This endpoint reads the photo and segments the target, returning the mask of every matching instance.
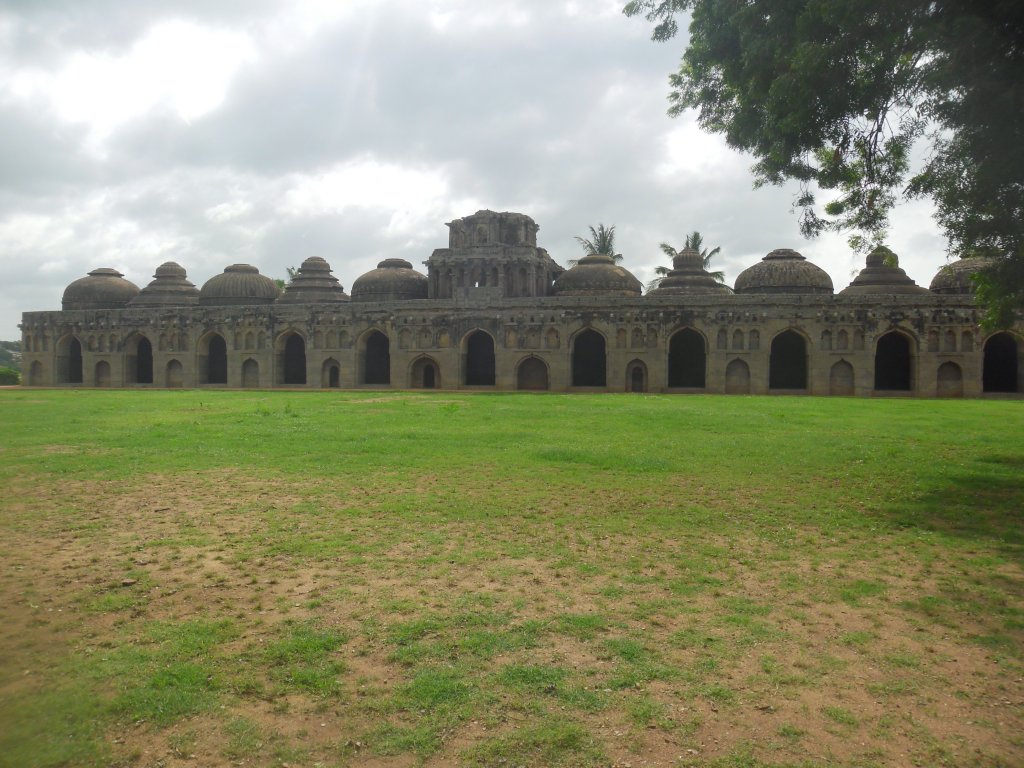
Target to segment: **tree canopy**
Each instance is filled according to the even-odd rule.
[[[673,261],[682,250],[691,249],[697,251],[702,259],[703,267],[718,283],[724,283],[725,275],[723,271],[714,271],[710,269],[713,258],[720,253],[721,248],[717,246],[709,251],[704,245],[702,234],[696,230],[685,236],[684,246],[678,250],[666,241],[659,244],[660,249]],[[668,275],[672,268],[664,266],[657,266],[654,271],[658,276],[648,284],[647,291],[652,290],[658,286],[663,278]]]
[[[592,226],[588,227],[591,237],[587,239],[579,236],[575,238],[588,255],[605,255],[610,257],[616,262],[622,261],[622,255],[615,253],[615,225],[607,227],[601,222],[596,229]],[[575,264],[577,260],[570,260],[570,265]]]
[[[962,256],[983,253],[997,257],[994,269],[982,277],[980,296],[989,306],[989,320],[1006,323],[1024,303],[1024,4],[1017,0],[720,0],[630,0],[623,9],[627,16],[642,15],[655,24],[652,39],[666,41],[678,33],[678,14],[690,12],[689,38],[679,70],[670,76],[670,115],[695,108],[701,128],[723,135],[731,147],[753,154],[755,185],[799,181],[800,230],[808,237],[828,230],[850,232],[853,247],[868,248],[883,242],[891,210],[900,197],[929,196],[936,204],[936,216],[949,241],[950,252]],[[819,208],[816,191],[832,192],[833,198]],[[923,142],[922,167],[914,167],[913,152]]]

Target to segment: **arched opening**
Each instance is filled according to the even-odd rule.
[[[181,362],[177,360],[170,360],[167,365],[166,374],[166,386],[169,388],[179,388],[184,386],[184,375],[183,366]]]
[[[41,362],[37,360],[32,363],[29,369],[28,381],[26,382],[31,386],[41,386],[43,383],[43,367]]]
[[[493,386],[495,382],[495,351],[493,338],[486,332],[478,330],[468,335],[464,342],[464,384],[471,386]]]
[[[369,385],[390,385],[390,345],[388,337],[382,332],[374,330],[364,337],[364,347],[362,353],[362,378],[361,383]]]
[[[912,373],[911,352],[909,339],[904,335],[895,331],[890,331],[879,338],[876,344],[874,382],[875,391],[910,391],[912,387]]]
[[[802,335],[792,330],[786,330],[772,339],[769,366],[769,389],[807,390],[807,348],[806,341]]]
[[[322,369],[321,386],[325,388],[340,388],[340,363],[332,357],[323,362]]]
[[[849,396],[854,394],[854,370],[851,364],[845,360],[841,360],[833,365],[830,371],[830,394],[836,396]]]
[[[108,361],[99,361],[95,367],[95,376],[94,383],[96,387],[107,387],[111,386],[111,367]]]
[[[303,385],[307,384],[306,363],[306,347],[305,340],[300,334],[292,332],[285,335],[282,346],[279,341],[278,365],[282,383],[286,385]]]
[[[148,338],[139,334],[130,338],[126,344],[126,378],[128,383],[135,384],[153,384],[153,352],[152,345]]]
[[[227,347],[225,339],[219,333],[211,333],[201,341],[198,359],[201,384],[227,384]]]
[[[989,337],[986,341],[984,347],[983,372],[983,391],[995,393],[1014,393],[1019,391],[1020,384],[1018,354],[1018,343],[1015,337],[1007,332],[999,332]]]
[[[959,398],[963,396],[963,377],[962,370],[958,364],[948,361],[939,366],[937,373],[937,381],[936,392],[939,397],[955,398]]]
[[[517,371],[517,389],[521,390],[536,391],[547,390],[549,386],[548,368],[544,361],[535,357],[528,357],[519,364]]]
[[[56,380],[58,384],[80,384],[84,383],[83,370],[83,359],[81,342],[75,336],[68,336],[60,340],[57,345],[57,373]]]
[[[746,362],[740,359],[734,359],[727,365],[725,375],[726,379],[725,384],[725,390],[726,394],[750,394],[750,372],[749,367]]]
[[[627,391],[635,393],[643,393],[647,391],[647,370],[646,366],[642,361],[634,360],[627,367],[627,378],[626,383]]]
[[[257,361],[250,358],[243,362],[241,373],[242,375],[242,388],[255,388],[259,387],[259,365]]]
[[[578,387],[606,387],[607,379],[606,344],[604,336],[590,328],[581,332],[573,338],[572,361],[572,385]]]
[[[410,383],[413,388],[432,389],[438,388],[440,379],[438,367],[435,361],[428,357],[420,357],[412,364],[410,379]]]
[[[706,384],[706,346],[704,337],[695,330],[688,328],[679,331],[672,336],[669,346],[668,373],[668,387],[673,388],[704,388]]]

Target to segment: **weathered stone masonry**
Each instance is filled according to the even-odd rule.
[[[537,224],[522,214],[482,211],[449,224],[449,246],[432,253],[424,276],[402,259],[389,259],[355,281],[349,298],[323,259],[308,258],[283,293],[254,267],[234,264],[196,290],[180,266],[170,262],[158,268],[154,281],[140,291],[113,269],[98,269],[66,288],[62,311],[26,312],[22,323],[25,381],[33,386],[398,388],[745,393],[804,393],[824,395],[900,394],[953,397],[1021,393],[1024,380],[1021,326],[994,334],[981,331],[968,277],[983,264],[967,259],[940,269],[929,290],[916,285],[899,268],[885,266],[883,251],[869,255],[867,265],[849,287],[835,294],[829,276],[794,251],[776,250],[737,277],[735,292],[716,283],[703,269],[695,252],[683,252],[659,287],[643,296],[637,279],[607,256],[588,256],[567,272],[536,244]]]

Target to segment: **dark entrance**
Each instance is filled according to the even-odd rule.
[[[209,339],[207,358],[207,373],[206,384],[227,384],[227,351],[225,339],[216,333]]]
[[[306,354],[304,338],[297,334],[292,334],[287,337],[284,347],[283,361],[284,365],[284,385],[305,385],[307,381],[306,368]]]
[[[691,329],[684,329],[673,335],[669,344],[668,383],[669,388],[704,388],[706,384],[706,348],[704,338],[697,332]]]
[[[68,356],[68,371],[67,382],[75,384],[79,384],[83,383],[83,368],[82,349],[80,341],[76,338],[72,338],[69,345]]]
[[[366,339],[363,383],[370,385],[390,385],[390,361],[389,340],[386,335],[378,331],[372,331]]]
[[[631,364],[629,371],[629,391],[635,393],[641,393],[646,392],[647,388],[646,383],[646,367],[638,361]]]
[[[986,342],[984,348],[983,373],[983,392],[1009,393],[1018,391],[1018,345],[1016,340],[1010,333],[1000,332],[990,337]]]
[[[435,375],[435,369],[433,365],[427,365],[423,371],[423,388],[428,389],[432,389],[436,388]]]
[[[465,373],[465,384],[471,386],[476,385],[483,386],[495,384],[495,355],[493,338],[484,331],[475,331],[468,338],[466,344]]]
[[[520,390],[547,390],[549,386],[547,367],[542,360],[532,357],[523,361],[519,366],[517,373],[517,388]]]
[[[907,337],[897,332],[889,332],[878,339],[876,346],[875,363],[875,380],[874,387],[876,391],[910,391],[912,382],[910,344]]]
[[[800,334],[794,331],[785,331],[773,339],[770,352],[769,389],[784,389],[803,390],[807,389],[807,362],[806,341]]]
[[[134,364],[134,383],[143,384],[153,384],[153,359],[152,346],[150,342],[147,338],[143,337],[138,342],[134,357],[134,361],[129,360],[129,368]]]
[[[606,346],[604,337],[600,333],[588,329],[578,334],[574,340],[572,358],[572,385],[579,387],[606,387]]]

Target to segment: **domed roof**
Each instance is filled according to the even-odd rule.
[[[235,264],[225,268],[224,272],[211,278],[203,285],[199,295],[199,304],[203,306],[228,306],[270,304],[281,294],[278,286],[271,278],[261,275],[255,266],[244,264]]]
[[[866,256],[866,265],[847,288],[841,291],[839,295],[883,295],[928,293],[927,289],[917,285],[899,266],[890,266],[885,263],[890,256],[895,262],[895,254],[885,246],[878,246]]]
[[[833,294],[833,285],[831,279],[825,271],[808,261],[799,253],[791,249],[776,249],[767,254],[762,260],[740,273],[735,282],[735,293],[740,294]]]
[[[327,261],[320,257],[310,257],[305,260],[277,300],[278,304],[319,303],[340,302],[350,300],[338,279],[331,274],[331,268]]]
[[[972,256],[951,262],[943,266],[933,278],[929,287],[931,291],[939,294],[968,295],[973,294],[975,289],[971,276],[992,265],[993,261],[990,257],[982,256]]]
[[[428,298],[428,280],[426,276],[414,270],[411,263],[403,259],[391,258],[380,262],[376,269],[370,271],[357,278],[352,285],[351,296],[353,301],[366,302],[377,301],[384,302]]]
[[[577,264],[562,274],[554,281],[553,290],[555,294],[565,296],[591,296],[595,295],[614,296],[639,296],[643,287],[638,279],[623,267],[616,265],[612,257],[601,254],[591,254],[579,260]]]
[[[198,304],[199,291],[194,284],[187,279],[186,270],[180,265],[175,262],[165,262],[156,269],[154,276],[154,280],[145,287],[129,302],[130,306],[192,306]]]
[[[709,294],[727,294],[732,292],[726,285],[718,282],[704,267],[703,260],[698,250],[688,248],[678,253],[673,259],[673,269],[659,281],[657,287],[649,291],[648,295]]]
[[[88,276],[76,280],[67,286],[62,297],[62,309],[69,310],[113,309],[125,307],[131,299],[139,294],[139,288],[133,283],[123,278],[123,273],[111,268],[98,268],[88,273]]]

